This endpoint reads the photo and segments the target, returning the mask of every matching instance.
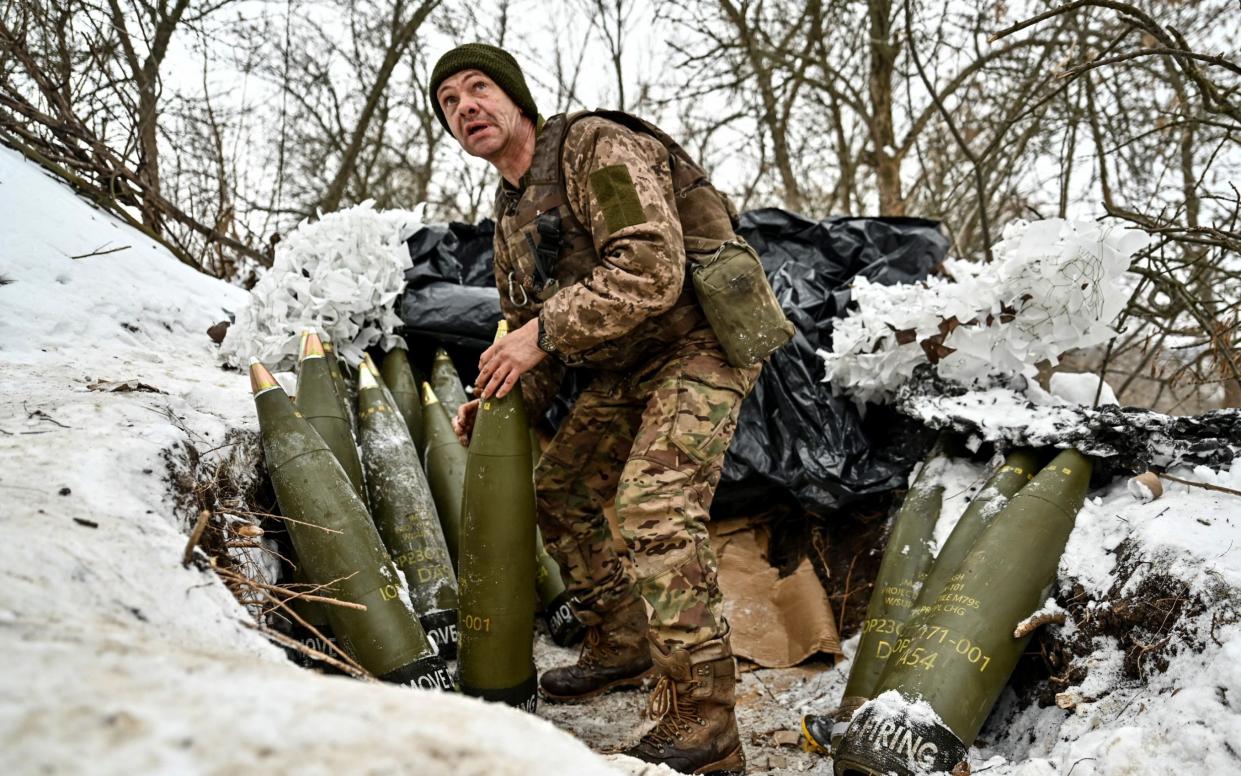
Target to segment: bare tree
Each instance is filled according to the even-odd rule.
[[[1156,404],[1168,393],[1174,410],[1200,394],[1199,387],[1219,387],[1224,406],[1241,406],[1241,356],[1237,353],[1241,320],[1241,199],[1234,183],[1241,169],[1241,106],[1236,97],[1241,87],[1241,65],[1218,54],[1201,54],[1189,38],[1209,39],[1227,6],[1144,9],[1128,2],[1072,2],[1006,28],[996,34],[997,39],[1068,18],[1080,43],[1077,59],[1060,74],[1080,92],[1081,111],[1072,118],[1085,125],[1094,156],[1093,171],[1105,212],[1117,221],[1142,228],[1157,238],[1133,268],[1145,279],[1132,296],[1127,314],[1128,330],[1105,350],[1101,371],[1118,368],[1122,391],[1148,381],[1156,384]],[[1093,42],[1103,35],[1113,42],[1105,48]]]
[[[427,16],[439,4],[439,0],[424,0],[416,4],[407,4],[402,0],[393,0],[390,6],[382,59],[369,81],[361,109],[350,130],[335,173],[315,208],[327,211],[334,210],[340,205],[350,179],[357,175],[363,148],[371,135],[373,122],[381,125],[386,117],[388,87],[397,64],[402,60]]]
[[[166,198],[160,161],[162,69],[175,32],[195,27],[227,4],[227,0],[197,5],[191,10],[186,3],[108,0],[106,5],[76,0],[72,2],[25,0],[0,12],[0,46],[6,54],[0,77],[0,137],[69,180],[75,187],[158,239],[169,241],[165,221],[173,221],[200,240],[217,242],[240,254],[259,257],[256,252]],[[197,266],[198,262],[183,246],[169,245],[184,262]],[[126,208],[133,206],[141,216],[135,219]]]

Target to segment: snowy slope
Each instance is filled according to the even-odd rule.
[[[463,698],[323,676],[295,668],[275,647],[246,627],[247,615],[212,573],[180,565],[187,529],[175,515],[162,455],[189,440],[201,452],[221,445],[228,429],[256,428],[246,377],[222,370],[205,329],[244,302],[244,292],[186,268],[140,233],[93,209],[7,148],[0,147],[0,449],[0,750],[0,773],[208,773],[231,772],[529,774],[557,766],[564,773],[611,773],[613,768],[547,722],[516,711]],[[111,392],[88,389],[97,382],[136,381],[160,391]]]

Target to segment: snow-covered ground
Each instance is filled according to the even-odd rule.
[[[10,150],[0,147],[0,651],[0,773],[347,773],[512,774],[670,773],[590,752],[630,741],[646,695],[622,692],[582,706],[541,707],[538,717],[465,698],[325,676],[298,668],[249,626],[249,616],[211,571],[180,563],[189,527],[174,502],[165,458],[181,458],[187,442],[205,456],[222,456],[227,431],[256,429],[246,376],[222,369],[205,329],[245,303],[244,292],[186,269],[148,239],[88,206]],[[1022,776],[1241,772],[1241,627],[1236,623],[1241,582],[1241,497],[1165,481],[1163,498],[1143,503],[1119,479],[1091,494],[1064,556],[1057,597],[1073,619],[1044,641],[1059,650],[1057,705],[1038,706],[1030,691],[1008,691],[970,756],[976,772]],[[754,774],[831,773],[830,761],[796,750],[794,731],[803,712],[829,712],[839,700],[849,665],[818,665],[744,674],[739,715]],[[947,498],[940,540],[987,474],[978,464],[957,463],[945,468]],[[1241,490],[1241,462],[1223,470],[1174,470],[1183,478]],[[543,668],[574,655],[543,640],[536,655]]]
[[[205,329],[242,305],[244,292],[190,270],[142,235],[89,206],[7,148],[0,147],[0,308],[0,651],[0,773],[402,773],[454,774],[613,773],[616,769],[544,720],[505,707],[456,696],[328,677],[297,668],[247,624],[250,618],[212,572],[181,566],[188,528],[175,512],[163,455],[188,441],[203,452],[222,444],[227,430],[256,428],[247,377],[222,370]],[[137,381],[160,392],[91,390],[99,382]]]

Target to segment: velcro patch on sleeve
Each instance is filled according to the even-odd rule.
[[[590,174],[590,185],[598,207],[604,216],[609,234],[614,233],[623,228],[643,223],[647,220],[628,169],[623,165],[612,165],[598,169]]]

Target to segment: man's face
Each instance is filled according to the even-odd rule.
[[[516,136],[522,113],[508,95],[487,76],[478,70],[468,69],[455,74],[444,80],[437,91],[436,96],[453,135],[467,153],[491,161],[501,156]]]

